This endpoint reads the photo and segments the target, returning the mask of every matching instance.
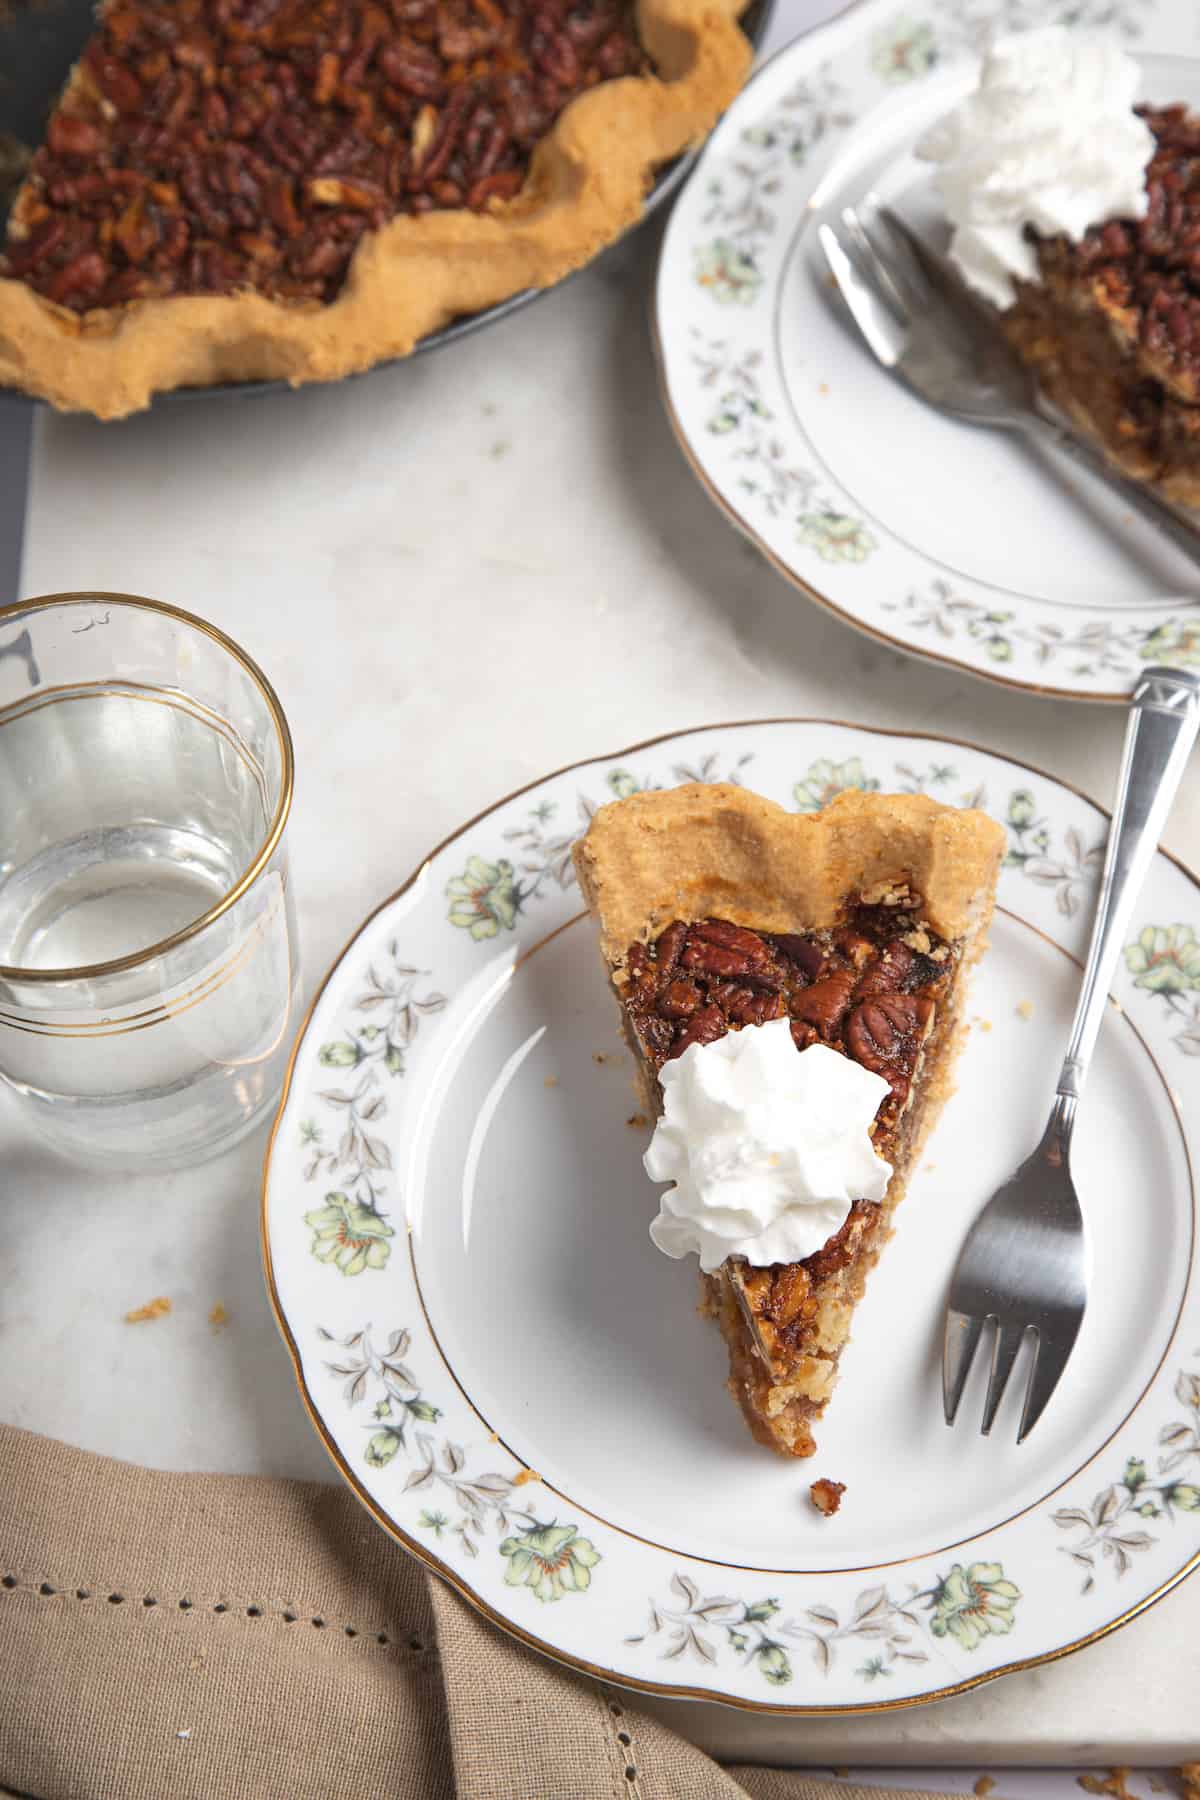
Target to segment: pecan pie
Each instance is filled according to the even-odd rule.
[[[983,949],[1003,847],[1003,831],[982,813],[945,807],[921,795],[842,794],[820,813],[798,817],[736,786],[693,786],[635,795],[599,810],[575,854],[582,889],[600,923],[602,945],[648,1108],[660,1110],[659,1069],[689,1046],[786,1016],[798,1049],[821,1042],[882,1075],[890,1087],[876,1114],[872,1141],[895,1170],[882,1203],[858,1200],[839,1231],[805,1261],[757,1268],[731,1259],[702,1281],[703,1307],[720,1323],[730,1354],[730,1385],[757,1440],[783,1453],[803,1457],[814,1451],[813,1427],[830,1397],[855,1306],[886,1238],[907,1177],[948,1090],[967,972]]]
[[[1017,302],[1002,316],[1009,341],[1036,372],[1046,393],[1135,478],[1157,484],[1169,498],[1187,506],[1200,506],[1200,117],[1179,106],[1138,109],[1154,135],[1156,148],[1146,173],[1148,212],[1141,221],[1113,221],[1091,228],[1077,245],[1063,237],[1035,238],[1041,280],[1019,283]]]
[[[159,389],[251,378],[332,379],[408,351],[430,329],[531,286],[545,286],[581,264],[636,219],[651,171],[702,135],[733,96],[749,65],[749,47],[735,20],[742,0],[104,0],[96,31],[72,74],[13,204],[0,272],[0,382],[109,418],[143,407]]]

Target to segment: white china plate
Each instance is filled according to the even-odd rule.
[[[1068,1028],[1105,829],[1102,811],[1049,776],[965,744],[812,720],[781,720],[688,732],[549,776],[462,828],[365,922],[324,984],[297,1047],[267,1161],[263,1222],[269,1284],[307,1407],[338,1468],[378,1521],[499,1624],[560,1660],[624,1685],[759,1708],[827,1711],[919,1702],[1064,1653],[1129,1619],[1200,1561],[1200,1301],[1193,1264],[1193,1169],[1200,1126],[1200,899],[1194,877],[1160,853],[1146,885],[1078,1124],[1076,1172],[1095,1245],[1091,1302],[1068,1377],[1027,1445],[1015,1446],[1019,1374],[990,1440],[979,1436],[980,1383],[968,1392],[956,1432],[941,1420],[938,1341],[946,1281],[971,1216],[1039,1132]],[[697,1312],[695,1267],[659,1256],[646,1235],[657,1197],[638,1162],[648,1136],[568,850],[596,805],[616,795],[690,779],[737,779],[792,809],[811,809],[846,785],[915,790],[990,809],[1010,835],[991,950],[978,973],[960,1079],[867,1293],[814,1459],[789,1462],[753,1444],[726,1389],[723,1344]],[[822,1474],[848,1484],[839,1515],[822,1520],[806,1490]]]
[[[1026,0],[957,0],[925,14],[897,12],[890,0],[867,0],[779,53],[751,81],[712,136],[668,223],[657,276],[655,322],[663,392],[681,446],[710,495],[786,577],[851,623],[898,648],[1030,691],[1094,700],[1123,701],[1146,663],[1200,665],[1200,578],[1194,565],[1096,478],[1053,455],[1046,460],[1005,434],[976,429],[937,415],[875,364],[832,287],[815,239],[820,217],[875,188],[934,241],[946,238],[929,169],[912,154],[917,137],[974,85],[978,48],[990,31],[1045,21]],[[1082,0],[1070,10],[1076,24],[1116,24],[1141,63],[1145,98],[1200,103],[1200,19],[1187,0]]]

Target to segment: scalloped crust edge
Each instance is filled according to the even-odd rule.
[[[924,795],[845,791],[815,813],[795,814],[744,788],[728,784],[688,784],[674,789],[639,793],[599,808],[573,855],[584,898],[600,922],[603,952],[612,972],[621,971],[632,943],[648,940],[672,920],[716,916],[765,931],[799,931],[832,925],[847,897],[880,885],[910,882],[923,897],[923,916],[946,938],[968,937],[990,911],[1005,840],[1002,828],[981,811],[948,806]]]
[[[652,171],[703,136],[734,97],[748,73],[752,51],[735,20],[746,0],[637,0],[638,31],[661,75],[613,80],[576,97],[536,149],[527,184],[515,201],[487,215],[458,210],[396,219],[362,240],[338,299],[314,309],[290,307],[250,292],[220,297],[172,297],[79,316],[52,305],[19,280],[0,278],[0,383],[45,399],[57,408],[114,420],[146,407],[156,391],[266,378],[300,383],[334,380],[409,353],[420,338],[458,316],[488,307],[528,287],[546,287],[585,263],[637,220]]]

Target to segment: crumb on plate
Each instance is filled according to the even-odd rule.
[[[1032,1018],[1034,1010],[1033,1002],[1027,999],[1023,999],[1017,1003],[1016,1009],[1017,1015],[1024,1020],[1028,1020]]]
[[[838,1511],[845,1488],[845,1484],[824,1478],[820,1478],[812,1483],[809,1490],[810,1498],[815,1509],[825,1516],[831,1516]]]
[[[222,1303],[218,1301],[213,1305],[208,1316],[208,1321],[214,1332],[220,1330],[229,1323],[230,1315]]]
[[[538,1472],[530,1468],[523,1468],[514,1478],[513,1483],[514,1487],[522,1487],[529,1484],[541,1482],[541,1478]]]
[[[159,1295],[147,1303],[126,1313],[123,1320],[127,1323],[137,1323],[150,1321],[169,1314],[172,1310],[172,1304],[169,1298]]]

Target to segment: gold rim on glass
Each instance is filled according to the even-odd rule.
[[[1077,785],[1034,764],[963,738],[810,716],[778,716],[761,719],[726,721],[658,734],[614,752],[576,760],[533,779],[485,807],[444,837],[416,866],[401,885],[372,908],[359,923],[317,985],[291,1049],[279,1099],[266,1144],[260,1182],[260,1245],[269,1302],[286,1348],[303,1407],[317,1435],[349,1489],[385,1532],[500,1630],[554,1662],[608,1685],[668,1699],[693,1699],[723,1704],[739,1711],[782,1717],[839,1717],[900,1711],[964,1694],[1001,1677],[1046,1666],[1103,1639],[1137,1617],[1200,1568],[1198,1550],[1151,1592],[1090,1632],[1041,1653],[973,1674],[922,1695],[838,1706],[774,1704],[711,1688],[677,1685],[607,1669],[543,1639],[493,1607],[460,1573],[407,1531],[381,1507],[342,1454],[306,1384],[301,1350],[293,1335],[276,1284],[270,1239],[269,1196],[273,1150],[289,1100],[300,1053],[319,1004],[338,969],[372,922],[411,889],[439,855],[484,820],[523,795],[573,771],[625,759],[656,746],[703,732],[789,724],[840,727],[874,735],[950,745],[1003,760],[1086,801],[1108,822],[1112,814]],[[1200,876],[1177,855],[1159,845],[1158,852],[1200,890]],[[1189,1170],[1194,1180],[1189,1149],[1185,1141]],[[1164,1082],[1178,1118],[1173,1094]]]
[[[282,838],[290,811],[294,786],[294,753],[290,731],[278,695],[260,667],[239,645],[217,626],[179,607],[147,597],[99,590],[83,590],[40,596],[0,608],[0,630],[30,614],[58,606],[101,604],[157,613],[195,630],[218,645],[249,677],[265,703],[274,726],[280,754],[280,794],[265,835],[254,857],[230,889],[194,920],[171,935],[126,956],[91,965],[32,970],[0,963],[0,981],[49,984],[98,979],[133,969],[166,954],[202,932],[241,900],[268,866]]]

